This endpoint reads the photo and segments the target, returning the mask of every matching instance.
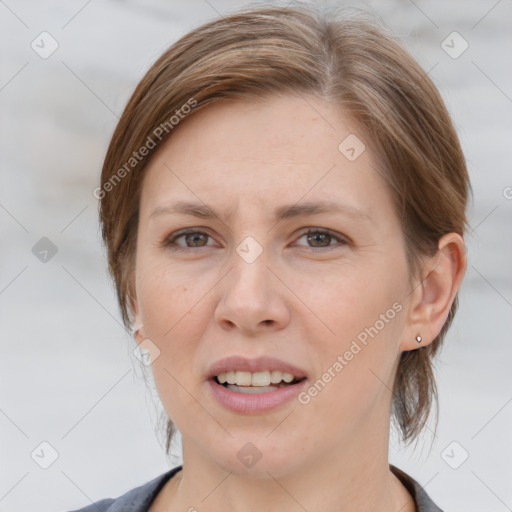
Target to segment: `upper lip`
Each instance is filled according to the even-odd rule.
[[[240,356],[232,356],[217,361],[210,366],[206,377],[210,379],[215,377],[222,373],[230,371],[247,371],[251,373],[268,370],[270,371],[275,370],[291,374],[297,379],[301,379],[307,376],[305,371],[291,364],[272,357],[261,357],[250,359]]]

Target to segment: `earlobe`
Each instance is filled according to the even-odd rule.
[[[136,320],[133,327],[133,336],[137,343],[140,345],[145,338],[146,340],[146,337],[143,332],[144,325],[140,322],[140,319],[136,319]]]
[[[461,236],[456,233],[449,233],[440,238],[437,253],[425,263],[424,277],[412,294],[408,323],[406,327],[401,345],[403,351],[413,350],[431,344],[439,333],[445,323],[467,267],[467,260],[464,242]]]
[[[140,345],[146,337],[144,333],[144,326],[142,320],[138,303],[135,293],[131,292],[129,293],[131,309],[133,313],[134,317],[134,321],[132,331],[132,335],[138,344]]]

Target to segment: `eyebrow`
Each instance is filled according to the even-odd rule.
[[[304,202],[299,204],[285,205],[276,208],[274,212],[274,217],[277,222],[296,217],[326,213],[341,213],[355,218],[361,220],[372,221],[372,218],[364,211],[349,205],[328,201],[321,201],[317,202]],[[187,215],[193,216],[199,218],[219,218],[215,211],[205,204],[185,201],[181,201],[168,205],[155,207],[149,218],[164,214]],[[230,213],[226,215],[227,219],[231,218],[232,214]]]

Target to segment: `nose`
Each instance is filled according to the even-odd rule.
[[[248,263],[235,252],[234,261],[230,272],[221,282],[221,297],[215,311],[215,319],[222,329],[229,331],[237,329],[244,334],[253,336],[275,330],[284,329],[289,322],[290,314],[288,306],[283,295],[286,291],[284,286],[276,276],[275,269],[268,269],[268,261],[263,252],[253,263]]]

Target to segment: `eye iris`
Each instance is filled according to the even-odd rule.
[[[206,243],[206,239],[207,235],[203,233],[190,233],[186,235],[185,239],[188,246],[190,241],[193,244],[192,247],[199,247],[205,245],[200,243],[201,242],[201,236]],[[199,244],[196,245],[197,241]]]
[[[331,236],[327,233],[316,232],[314,233],[308,233],[307,236],[308,242],[315,241],[319,241],[317,237],[320,237],[320,242],[322,242],[322,240],[327,242],[328,243],[321,244],[320,247],[324,247],[329,245],[330,240]]]

